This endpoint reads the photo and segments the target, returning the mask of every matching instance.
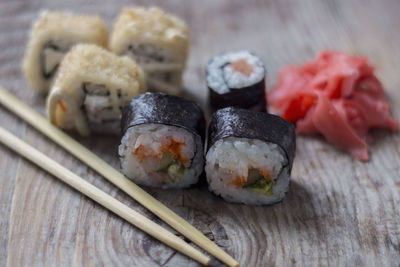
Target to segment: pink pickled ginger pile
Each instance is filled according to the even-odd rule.
[[[320,133],[331,143],[340,149],[348,152],[359,160],[369,160],[367,141],[371,141],[368,131],[372,128],[386,128],[396,132],[399,128],[399,122],[393,119],[390,114],[390,108],[381,84],[374,74],[374,68],[369,65],[366,58],[351,56],[341,52],[325,51],[318,55],[315,61],[306,63],[300,66],[289,66],[282,69],[279,74],[277,85],[268,95],[267,99],[270,106],[281,112],[282,117],[296,124],[296,132],[308,134]]]

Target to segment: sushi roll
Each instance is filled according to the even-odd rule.
[[[103,47],[107,47],[108,37],[108,31],[106,25],[98,16],[88,15],[79,15],[66,12],[51,12],[45,11],[40,15],[38,19],[33,25],[23,61],[23,72],[31,88],[40,93],[46,93],[48,92],[59,65],[62,59],[72,46],[78,43],[89,43],[96,44]]]
[[[272,204],[282,200],[289,188],[290,175],[295,154],[295,129],[291,123],[277,116],[261,112],[256,112],[230,107],[219,110],[213,114],[208,131],[208,143],[205,169],[210,190],[228,201],[256,205]]]
[[[124,8],[116,19],[111,36],[110,45],[110,49],[118,55],[129,55],[142,67],[146,74],[149,90],[154,91],[162,92],[175,95],[180,95],[182,87],[182,77],[189,51],[189,35],[187,26],[181,19],[169,14],[158,8]]]
[[[135,96],[145,91],[145,81],[144,74],[138,65],[131,59],[127,57],[119,57],[108,51],[95,45],[89,44],[78,44],[69,51],[62,61],[56,78],[48,96],[47,103],[47,112],[49,120],[58,127],[65,129],[74,129],[84,136],[88,135],[92,132],[100,134],[120,134],[120,126],[121,112],[124,106]]]
[[[121,128],[123,136],[119,148],[119,153],[122,171],[125,175],[137,183],[143,185],[162,188],[184,188],[197,183],[199,175],[203,172],[204,162],[203,155],[204,151],[203,146],[205,130],[204,116],[200,107],[194,102],[175,96],[159,93],[147,93],[136,97],[123,109]]]
[[[211,109],[215,111],[222,108],[230,106],[265,112],[266,110],[265,85],[265,68],[261,59],[247,50],[237,51],[229,52],[215,56],[209,63],[206,68],[206,81],[209,91],[209,98]]]

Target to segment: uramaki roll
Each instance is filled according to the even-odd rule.
[[[83,44],[79,44],[71,49],[64,58],[47,100],[47,112],[49,120],[57,126],[64,129],[75,129],[82,135],[88,135],[92,132],[99,134],[120,134],[120,128],[121,110],[133,97],[141,93],[145,92],[145,80],[143,72],[137,64],[131,59],[127,57],[119,57],[108,51],[95,45]]]
[[[228,201],[255,205],[272,204],[282,200],[289,188],[290,175],[295,154],[295,129],[291,123],[277,116],[261,112],[255,112],[237,108],[229,107],[219,110],[213,114],[208,131],[208,143],[205,168],[210,190]]]
[[[36,92],[47,93],[50,88],[60,63],[65,54],[69,51],[71,47],[78,43],[89,43],[104,47],[107,47],[108,37],[108,31],[106,26],[100,17],[92,15],[80,15],[67,12],[53,12],[45,11],[39,17],[37,21],[33,24],[23,61],[23,72],[29,84]]]
[[[110,49],[118,55],[129,55],[142,67],[146,74],[149,90],[162,92],[170,94],[177,95],[181,93],[182,85],[182,77],[189,51],[189,33],[186,24],[179,18],[154,7],[148,8],[137,7],[135,8],[124,8],[116,19],[111,36],[110,45]]]
[[[122,138],[119,150],[122,172],[128,177],[139,184],[155,187],[168,188],[182,188],[197,183],[199,175],[203,172],[204,161],[203,156],[204,151],[203,147],[205,127],[204,116],[200,107],[194,102],[175,96],[159,93],[147,93],[136,97],[124,108],[122,116]]]

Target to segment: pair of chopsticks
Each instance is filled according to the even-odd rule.
[[[21,140],[0,126],[0,142],[50,173],[72,187],[106,208],[137,227],[147,233],[164,243],[197,261],[205,265],[209,265],[210,258],[192,247],[184,241],[170,232],[122,203],[81,178]]]
[[[0,87],[0,104],[7,108],[42,133],[86,164],[152,212],[165,222],[201,248],[229,266],[238,266],[238,262],[186,221],[127,178],[100,158],[80,144],[68,135],[47,121],[45,118],[4,89]],[[136,212],[76,175],[0,127],[0,141],[11,149],[22,155],[80,192],[97,202],[155,238],[197,261],[202,264],[206,265],[210,263],[210,258],[198,251],[182,240],[137,212]]]

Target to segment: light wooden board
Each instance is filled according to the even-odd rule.
[[[376,141],[371,145],[371,160],[367,163],[358,162],[324,142],[322,138],[299,136],[290,192],[282,203],[265,207],[251,207],[227,203],[209,193],[205,186],[186,190],[164,190],[147,189],[150,193],[185,218],[237,259],[244,266],[286,265],[315,266],[384,266],[399,266],[400,260],[400,135],[377,130],[373,135]],[[390,99],[394,116],[400,119],[400,30],[400,1],[320,1],[316,0],[300,1],[183,1],[143,1],[134,3],[158,5],[186,19],[191,31],[192,49],[184,83],[190,95],[205,107],[207,91],[204,80],[204,66],[212,55],[229,49],[248,48],[261,56],[267,64],[269,87],[275,82],[277,71],[285,65],[312,59],[321,49],[340,49],[351,53],[367,55],[375,66]],[[0,145],[0,266],[147,266],[154,265],[177,266],[196,266],[197,264],[141,232]],[[45,98],[30,91],[19,70],[30,25],[41,9],[69,9],[77,12],[98,13],[111,25],[120,8],[131,1],[87,1],[70,0],[57,2],[48,0],[34,1],[1,0],[0,5],[0,84],[44,115]],[[0,124],[87,180],[131,207],[160,223],[158,219],[84,165],[0,107]],[[78,138],[82,143],[115,167],[119,166],[117,155],[118,139],[111,137],[99,137],[91,139]]]

